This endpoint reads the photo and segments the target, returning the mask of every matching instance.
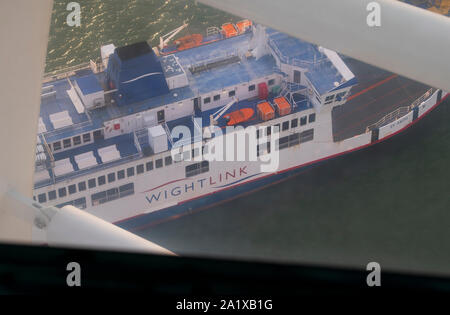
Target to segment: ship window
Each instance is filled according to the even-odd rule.
[[[119,192],[120,198],[128,196],[134,194],[134,184],[132,183],[128,183],[130,184],[126,184],[119,187]]]
[[[53,150],[56,151],[61,149],[61,142],[59,141],[55,142],[53,144]]]
[[[194,158],[200,155],[200,149],[198,148],[194,148],[192,151],[192,157]]]
[[[68,188],[69,195],[70,194],[72,194],[76,193],[76,186],[74,183],[73,185],[69,185]]]
[[[259,139],[260,137],[260,129],[257,129],[256,132],[256,138]]]
[[[276,149],[281,150],[288,147],[289,145],[289,136],[284,136],[286,137],[279,138],[277,142],[276,140]]]
[[[314,122],[316,117],[314,116],[316,116],[314,112],[313,114],[310,114],[309,117],[309,123],[310,123]]]
[[[46,195],[44,192],[43,194],[39,194],[38,196],[38,200],[41,204],[42,203],[46,202]]]
[[[306,125],[307,121],[307,116],[304,116],[300,118],[300,124],[301,126]]]
[[[78,190],[81,191],[85,191],[86,189],[86,182],[83,181],[83,182],[78,183]]]
[[[347,91],[336,94],[336,101],[342,101],[344,98],[347,92],[345,92]]]
[[[274,130],[273,128],[273,133],[279,133],[280,129],[280,124],[276,124],[273,126]]]
[[[81,143],[81,138],[80,136],[76,136],[74,137],[73,138],[73,143],[74,147],[76,145],[80,145]]]
[[[215,101],[221,100],[220,99],[220,94],[216,95],[213,97],[214,102]]]
[[[109,173],[107,177],[108,177],[108,183],[114,182],[116,178],[115,173]]]
[[[291,128],[294,128],[298,126],[298,119],[295,119],[291,120]]]
[[[125,171],[123,170],[121,170],[117,172],[117,177],[119,180],[125,178]]]
[[[300,143],[302,143],[313,140],[314,136],[314,129],[310,129],[305,131],[301,133],[300,134]]]
[[[93,132],[93,136],[94,140],[99,140],[103,139],[103,137],[102,130],[97,130]]]
[[[229,91],[228,96],[231,97],[235,96],[236,93],[235,90],[231,90],[233,91]]]
[[[83,143],[86,143],[91,141],[91,135],[90,133],[86,133],[84,134],[83,135]]]
[[[134,175],[134,167],[131,167],[127,169],[127,177],[135,176]]]
[[[89,179],[88,182],[88,187],[91,188],[95,188],[96,186],[96,181],[94,177],[93,179]]]
[[[57,191],[53,190],[49,192],[48,193],[48,199],[51,200],[55,200],[57,197],[56,192]]]
[[[266,133],[267,136],[270,136],[272,131],[272,128],[273,127],[269,126],[265,129],[267,130]]]
[[[299,140],[300,138],[300,134],[298,133],[294,133],[296,134],[289,135],[289,147],[292,146],[297,145],[301,142]]]
[[[147,162],[146,165],[146,171],[150,171],[153,170],[153,161],[149,161],[151,162]]]
[[[335,95],[334,94],[332,95],[327,96],[325,100],[325,104],[330,104],[333,100]]]
[[[182,159],[188,161],[186,160],[190,160],[190,151],[183,151],[183,155]]]
[[[271,79],[268,81],[268,85],[270,86],[275,84],[275,79]]]
[[[93,206],[104,203],[107,201],[106,191],[102,191],[91,195],[92,204]]]
[[[159,159],[155,161],[155,167],[157,168],[161,168],[163,165],[163,160],[161,159]]]
[[[106,183],[106,179],[104,175],[103,176],[99,176],[98,179],[98,185],[100,186],[105,184]]]
[[[63,203],[56,206],[57,208],[61,208],[67,205],[72,205],[80,209],[85,209],[86,207],[86,198],[84,197],[76,199],[75,200]]]
[[[289,129],[289,121],[286,121],[282,123],[282,131],[285,131]]]
[[[58,194],[60,198],[63,197],[65,197],[67,194],[66,188],[64,187],[59,189],[58,190]]]
[[[71,147],[71,139],[64,139],[63,142],[63,146],[64,148],[68,148]]]
[[[206,104],[211,102],[211,98],[209,97],[207,97],[203,99],[203,103]]]
[[[142,164],[138,165],[137,165],[136,169],[136,173],[139,174],[145,173],[144,172],[144,165]]]
[[[258,145],[257,146],[257,156],[259,157],[261,155],[270,153],[270,142],[269,142]]]
[[[248,88],[248,91],[254,91],[256,87],[255,87],[254,83],[252,86],[251,84]]]
[[[186,174],[186,177],[189,177],[197,175],[209,171],[209,161],[201,161],[203,162],[196,163],[186,166],[185,170]]]
[[[119,195],[118,188],[113,188],[111,189],[110,189],[106,191],[107,195],[107,201],[111,201],[119,198]]]
[[[171,156],[167,156],[166,158],[165,156],[165,165],[167,166],[172,164],[172,158]]]

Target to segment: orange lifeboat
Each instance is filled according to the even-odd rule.
[[[254,114],[254,110],[251,108],[244,108],[239,110],[238,110],[224,116],[224,119],[227,120],[227,125],[229,126],[233,126],[238,124],[249,120]]]
[[[188,35],[180,38],[176,40],[174,42],[177,47],[177,50],[180,51],[184,50],[198,46],[202,44],[203,36],[200,34],[191,34],[193,35]]]

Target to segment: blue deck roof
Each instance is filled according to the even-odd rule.
[[[269,28],[266,31],[269,36],[269,44],[283,63],[294,65],[307,69],[306,75],[307,77],[317,90],[318,93],[323,94],[336,88],[336,81],[339,85],[343,83],[343,77],[326,56],[325,54],[320,51],[316,45],[298,39]]]
[[[98,80],[94,74],[90,74],[90,75],[85,76],[75,79],[80,89],[84,95],[86,95],[101,91],[103,90],[103,89]]]
[[[71,89],[71,87],[67,80],[64,79],[56,81],[44,85],[43,87],[53,85],[53,90],[57,93],[53,96],[49,96],[41,100],[40,114],[47,130],[47,132],[54,130],[53,125],[50,121],[49,116],[58,112],[67,111],[73,122],[75,124],[86,122],[89,120],[87,115],[84,113],[78,113],[69,96],[66,91]]]

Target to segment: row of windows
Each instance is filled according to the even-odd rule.
[[[303,116],[299,118],[293,118],[295,119],[285,121],[280,124],[275,124],[274,127],[275,127],[279,130],[284,131],[289,130],[289,128],[295,128],[300,125],[301,126],[303,126],[307,124],[307,123],[311,123],[315,122],[315,117],[316,119],[315,113],[311,113],[313,114]],[[272,128],[266,128],[266,135],[268,136],[272,133]],[[258,128],[257,133],[257,138],[261,137],[260,136],[260,131]]]
[[[134,183],[127,183],[129,184],[122,185],[118,187],[109,189],[101,192],[96,193],[91,195],[92,206],[95,206],[101,204],[121,198],[134,194]]]
[[[75,193],[85,191],[89,188],[90,189],[110,183],[129,177],[153,170],[155,168],[161,168],[164,164],[167,166],[172,164],[172,156],[167,156],[167,157],[155,160],[156,162],[150,161],[144,164],[140,164],[135,167],[131,167],[94,178],[74,184],[54,190],[48,192],[48,195],[44,193],[38,195],[38,201],[41,203],[54,200],[58,198],[62,198]]]
[[[256,85],[254,84],[248,86],[248,91],[250,92],[255,90],[256,89]],[[203,103],[206,104],[210,103],[211,101],[211,97],[206,97],[203,99]],[[228,92],[228,97],[232,97],[235,96],[236,92],[235,90],[232,90]],[[218,94],[213,96],[213,101],[217,101],[221,98],[220,94]],[[271,86],[275,84],[275,79],[270,79],[268,82],[268,86]]]
[[[186,166],[185,170],[186,176],[186,177],[190,177],[195,176],[199,174],[204,173],[209,171],[209,161],[205,161],[207,160],[203,161]]]
[[[53,143],[52,142],[51,149],[54,151],[58,151],[64,148],[64,149],[79,145],[83,143],[87,143],[91,142],[91,133],[85,133],[85,134],[72,137],[72,138],[65,139],[61,142],[62,141],[57,141]]]
[[[327,96],[325,100],[325,104],[329,104],[333,102],[335,100],[339,102],[340,101],[342,101],[345,96],[347,92],[345,91],[343,92],[339,92],[341,93],[334,94]]]
[[[61,141],[56,141],[51,144],[50,143],[50,148],[54,151],[58,151],[62,149],[67,149],[73,146],[77,146],[82,144],[90,143],[94,139],[102,138],[102,132],[101,130],[97,130],[92,133],[83,133],[85,134],[75,136],[71,138],[64,139]]]
[[[275,150],[280,150],[296,145],[313,140],[314,134],[314,129],[310,129],[299,133],[295,133],[278,139],[275,143]],[[269,142],[257,145],[257,156],[271,152],[270,140]]]
[[[85,209],[86,207],[86,199],[87,198],[83,197],[81,198],[80,198],[67,202],[57,205],[56,206],[56,207],[61,208],[67,205],[71,205],[77,208],[81,209]]]

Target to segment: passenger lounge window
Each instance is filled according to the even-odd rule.
[[[61,142],[59,141],[55,142],[53,144],[53,150],[56,151],[60,150],[61,148]]]
[[[300,143],[302,143],[313,140],[314,136],[314,129],[310,129],[305,131],[301,133],[300,134]]]
[[[86,143],[91,141],[91,134],[89,133],[85,133],[87,134],[83,134],[83,142]]]
[[[195,176],[199,174],[204,173],[209,171],[209,161],[201,161],[203,162],[196,163],[186,166],[185,170],[186,172],[186,177],[190,177]]]

